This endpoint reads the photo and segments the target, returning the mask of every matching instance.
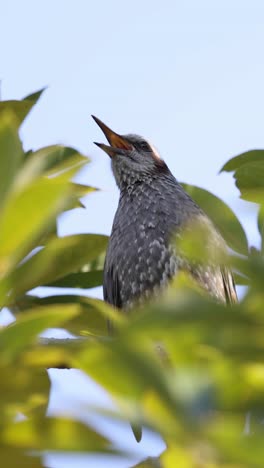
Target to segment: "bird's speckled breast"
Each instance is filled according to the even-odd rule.
[[[180,227],[187,217],[200,211],[191,199],[185,194],[180,186],[173,179],[172,183],[166,181],[166,187],[161,184],[138,184],[133,186],[133,191],[126,190],[121,193],[118,207],[114,221],[106,259],[105,272],[105,287],[109,282],[117,282],[120,306],[126,307],[137,298],[143,294],[145,297],[157,287],[164,285],[177,271],[179,258],[173,254],[169,241],[171,234]],[[180,212],[179,207],[183,201],[184,197],[185,207],[184,213]]]

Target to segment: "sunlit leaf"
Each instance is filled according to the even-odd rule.
[[[186,451],[184,447],[181,447],[176,445],[172,445],[162,454],[161,458],[162,462],[162,468],[173,468],[177,466],[181,466],[181,468],[193,468],[194,464],[194,460],[191,454]]]
[[[231,464],[237,464],[237,466],[244,468],[252,467],[261,468],[262,464],[264,450],[263,449],[263,433],[260,429],[259,433],[253,432],[248,437],[244,436],[240,433],[240,429],[243,423],[243,416],[233,416],[225,414],[214,418],[215,419],[208,426],[206,433],[208,440],[216,446],[221,454],[221,459],[225,461],[227,468]]]
[[[22,146],[18,136],[17,129],[11,114],[0,114],[0,204],[2,205],[6,195],[11,186],[14,181],[15,175],[21,162],[22,154]]]
[[[10,196],[0,217],[0,272],[2,273],[7,271],[36,245],[34,245],[44,228],[45,232],[49,224],[54,222],[55,217],[65,205],[69,196],[69,190],[67,178],[61,176],[60,180],[48,179],[39,179],[32,183],[20,192],[17,192]]]
[[[0,101],[0,116],[7,111],[11,112],[15,115],[18,126],[22,123],[30,111],[37,101],[44,90],[44,89],[41,90],[28,96],[23,100],[19,101],[15,100]]]
[[[147,301],[125,311],[118,310],[103,301],[86,297],[86,292],[76,295],[76,288],[86,289],[102,284],[105,252],[108,241],[106,236],[83,234],[58,238],[55,226],[57,217],[65,211],[82,205],[81,199],[95,189],[75,182],[71,179],[88,160],[75,149],[57,145],[27,152],[24,158],[16,129],[42,92],[38,92],[26,97],[24,101],[7,101],[0,104],[0,196],[2,207],[0,214],[0,305],[9,306],[17,321],[6,327],[0,327],[1,375],[0,398],[0,441],[2,466],[41,466],[39,459],[25,455],[45,450],[94,452],[110,454],[113,450],[108,440],[90,428],[76,421],[62,418],[45,418],[49,392],[49,381],[46,367],[79,368],[102,386],[114,404],[109,408],[91,408],[98,413],[118,421],[130,421],[133,428],[146,427],[160,435],[166,447],[160,457],[149,458],[137,465],[143,468],[158,467],[262,468],[264,456],[262,425],[264,380],[263,356],[264,352],[263,284],[264,272],[263,246],[249,248],[246,235],[238,219],[226,204],[207,191],[191,186],[183,185],[210,218],[233,252],[227,258],[226,249],[217,255],[216,243],[222,244],[221,236],[211,238],[211,230],[196,230],[193,223],[178,235],[177,253],[183,263],[189,256],[196,265],[206,264],[214,268],[234,268],[237,283],[247,285],[246,292],[240,303],[226,306],[211,299],[186,271],[179,272],[168,286]],[[259,233],[263,238],[264,172],[264,150],[255,150],[231,159],[221,170],[232,171],[243,198],[262,204],[257,218]],[[51,339],[40,337],[40,333],[51,327],[62,327],[78,336],[73,339]],[[62,288],[54,294],[46,297],[32,296],[32,288],[45,285],[40,295],[51,293],[47,287]],[[251,414],[250,437],[244,437],[245,415]],[[28,420],[17,422],[17,414],[26,416]],[[111,336],[107,326],[108,321],[114,324]],[[104,428],[98,425],[98,431],[104,433]]]

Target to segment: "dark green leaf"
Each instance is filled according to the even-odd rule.
[[[102,285],[103,279],[103,270],[94,270],[96,271],[91,271],[84,273],[74,273],[64,277],[54,282],[46,284],[46,286],[60,288],[81,288],[85,289],[92,288]]]

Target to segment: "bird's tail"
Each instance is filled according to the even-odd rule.
[[[141,441],[142,435],[142,427],[135,424],[132,424],[131,422],[131,427],[135,438],[138,443]]]

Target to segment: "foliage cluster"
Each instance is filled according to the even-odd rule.
[[[87,234],[58,237],[55,221],[61,213],[82,206],[81,199],[96,189],[73,182],[73,177],[89,161],[75,149],[56,145],[25,153],[19,135],[20,125],[40,96],[41,90],[20,101],[0,101],[0,306],[9,308],[16,315],[16,322],[0,330],[1,361],[0,410],[0,437],[2,466],[43,467],[41,450],[119,453],[107,438],[92,428],[73,419],[45,416],[49,393],[49,382],[45,368],[64,366],[79,368],[92,377],[108,391],[116,405],[111,414],[113,418],[132,421],[135,426],[143,425],[159,433],[165,441],[167,448],[159,460],[142,462],[141,467],[160,466],[164,468],[222,467],[231,468],[263,467],[264,453],[263,435],[259,421],[263,404],[264,382],[264,291],[263,287],[264,269],[264,150],[249,151],[228,161],[221,171],[233,172],[236,185],[242,198],[259,205],[257,221],[262,247],[249,248],[246,234],[237,217],[225,203],[210,193],[197,187],[185,185],[186,189],[211,217],[230,247],[229,265],[234,270],[237,283],[248,287],[240,303],[230,307],[215,303],[192,287],[187,277],[180,274],[159,301],[149,303],[127,316],[122,315],[102,301],[87,297],[86,289],[102,284],[103,259],[107,243],[107,236]],[[39,338],[40,333],[50,327],[62,327],[82,339],[43,343]],[[39,298],[32,290],[38,286],[55,286],[65,293]],[[252,417],[250,434],[243,434],[245,415],[250,412]],[[108,338],[106,320],[111,319],[117,332],[114,338]],[[161,356],[157,350],[157,342],[167,351]],[[76,288],[85,290],[82,296],[73,293]],[[18,421],[17,414],[23,414],[26,418]]]

